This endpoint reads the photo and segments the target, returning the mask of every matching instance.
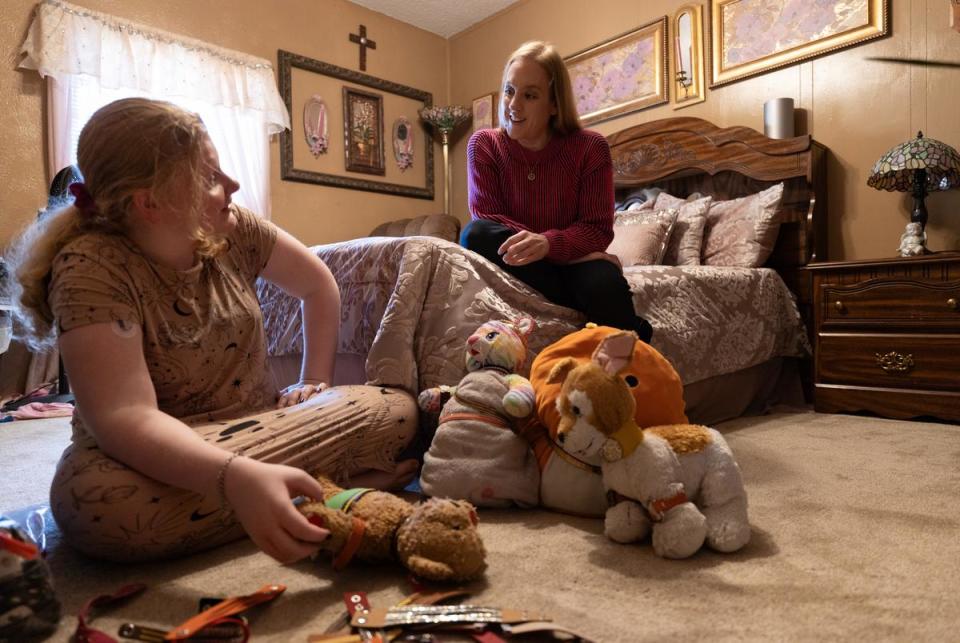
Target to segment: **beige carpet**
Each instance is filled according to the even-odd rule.
[[[489,570],[471,602],[537,610],[597,641],[718,640],[959,640],[960,628],[960,426],[783,411],[762,417],[743,418],[720,425],[740,462],[749,492],[753,542],[734,556],[704,551],[685,561],[656,559],[649,545],[622,546],[605,540],[600,522],[537,511],[481,511],[481,529],[488,551]],[[122,621],[169,627],[191,615],[200,597],[247,593],[270,581],[287,584],[289,590],[252,621],[255,641],[305,641],[309,634],[321,632],[340,612],[343,591],[365,589],[375,605],[387,606],[411,591],[400,568],[353,568],[338,575],[325,563],[305,562],[281,568],[245,542],[172,563],[120,567],[86,560],[59,543],[48,556],[65,614],[55,640],[66,640],[75,625],[75,614],[84,600],[134,580],[150,585],[145,595],[95,619],[93,624],[113,635]],[[5,463],[0,511],[43,500],[54,457],[68,435],[62,422],[0,424],[0,449]]]

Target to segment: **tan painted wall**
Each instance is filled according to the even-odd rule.
[[[358,71],[358,47],[347,39],[363,23],[378,49],[367,51],[367,74],[433,93],[435,103],[444,104],[448,85],[447,56],[448,40],[342,0],[285,0],[274,2],[259,0],[72,0],[75,4],[268,59],[276,65],[278,48]],[[4,247],[21,227],[34,218],[38,208],[45,205],[48,180],[45,170],[45,87],[36,72],[16,70],[17,52],[31,19],[35,0],[1,0],[0,5],[0,58],[5,62],[0,73],[0,221],[0,248]],[[435,161],[436,199],[432,201],[280,180],[279,145],[275,140],[271,146],[273,220],[309,245],[364,236],[381,221],[442,211],[442,163]]]
[[[707,91],[706,102],[675,111],[672,104],[648,109],[592,126],[605,135],[642,122],[680,115],[704,118],[722,126],[743,125],[763,131],[762,104],[772,97],[793,97],[798,108],[805,110],[807,133],[829,148],[829,259],[853,259],[894,256],[913,201],[905,194],[876,191],[865,184],[874,162],[890,148],[916,135],[917,130],[960,149],[960,120],[956,107],[960,101],[960,69],[925,69],[866,61],[870,56],[899,56],[960,61],[960,34],[949,27],[949,0],[892,0],[891,36],[788,68]],[[474,97],[498,90],[505,57],[526,39],[551,40],[565,56],[660,17],[672,13],[685,2],[676,0],[525,0],[450,40],[451,101],[468,106]],[[960,190],[936,193],[928,198],[928,246],[934,250],[960,250]],[[466,135],[462,132],[451,154],[454,160],[454,214],[467,219],[465,160]]]

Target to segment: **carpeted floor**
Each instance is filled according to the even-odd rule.
[[[959,640],[960,631],[960,426],[798,412],[782,412],[759,417],[743,418],[719,425],[741,463],[749,493],[753,540],[744,550],[730,556],[704,551],[685,561],[658,560],[648,544],[623,546],[605,540],[601,522],[530,510],[481,511],[481,531],[489,554],[486,578],[473,586],[473,604],[533,609],[597,641],[722,640]],[[340,613],[343,591],[366,590],[373,605],[388,606],[412,591],[399,567],[355,568],[335,574],[326,562],[304,562],[281,568],[245,541],[173,563],[117,567],[85,559],[58,542],[53,527],[49,563],[65,615],[53,640],[66,640],[76,624],[75,614],[84,600],[136,580],[150,585],[143,596],[96,617],[92,623],[113,636],[122,621],[168,628],[194,613],[199,597],[250,593],[265,583],[280,582],[289,587],[283,596],[255,614],[252,624],[255,641],[306,641],[308,635],[322,632]],[[55,458],[69,435],[64,421],[0,423],[0,446],[5,466],[0,498],[0,512],[44,501]]]

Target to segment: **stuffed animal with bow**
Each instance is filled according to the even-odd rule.
[[[517,373],[524,363],[527,355],[527,338],[534,327],[533,319],[522,318],[513,322],[491,321],[480,326],[466,341],[465,361],[467,373],[456,386],[446,386],[423,390],[418,399],[420,408],[429,413],[440,411],[438,427],[424,459],[421,475],[421,486],[426,495],[468,500],[478,506],[536,506],[539,499],[539,470],[528,441],[519,435],[525,419],[532,415],[534,407],[534,391],[528,379]]]
[[[435,581],[467,581],[480,576],[485,569],[485,549],[477,529],[478,519],[475,508],[468,502],[436,499],[413,505],[390,493],[368,489],[343,489],[322,476],[317,478],[324,490],[324,500],[301,503],[298,508],[313,524],[329,530],[331,535],[321,543],[321,551],[329,552],[334,558],[333,567],[340,570],[353,559],[374,563],[396,560],[418,577]]]
[[[570,357],[555,364],[547,381],[563,384],[556,404],[561,417],[557,438],[566,451],[587,462],[600,465],[604,485],[618,501],[605,512],[605,535],[618,542],[636,542],[651,533],[655,554],[669,558],[684,558],[692,555],[705,543],[720,552],[733,552],[744,546],[750,538],[746,495],[739,467],[722,434],[711,428],[690,424],[674,424],[641,429],[634,420],[635,401],[626,382],[618,373],[630,361],[637,338],[633,332],[621,331],[606,337],[597,347],[590,362],[580,363]]]

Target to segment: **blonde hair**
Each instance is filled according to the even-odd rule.
[[[528,41],[513,52],[508,59],[503,71],[501,89],[505,85],[508,71],[511,64],[520,59],[527,59],[538,63],[548,75],[551,98],[558,112],[550,118],[550,127],[555,133],[566,135],[582,129],[573,94],[572,85],[567,69],[560,55],[552,44],[541,41]],[[500,113],[501,124],[509,117],[505,111],[504,95],[501,90]]]
[[[207,188],[203,154],[207,133],[199,117],[170,103],[139,98],[114,101],[98,110],[82,129],[77,147],[78,165],[93,205],[82,210],[73,204],[47,213],[27,228],[13,244],[7,260],[10,265],[15,318],[19,323],[18,335],[33,349],[42,350],[54,345],[53,314],[48,302],[51,267],[56,256],[70,242],[88,231],[124,235],[127,231],[135,193],[146,189],[150,199],[160,207],[183,212],[193,231],[191,235],[201,256],[216,256],[225,245],[224,240],[204,232],[202,224],[203,198]]]

